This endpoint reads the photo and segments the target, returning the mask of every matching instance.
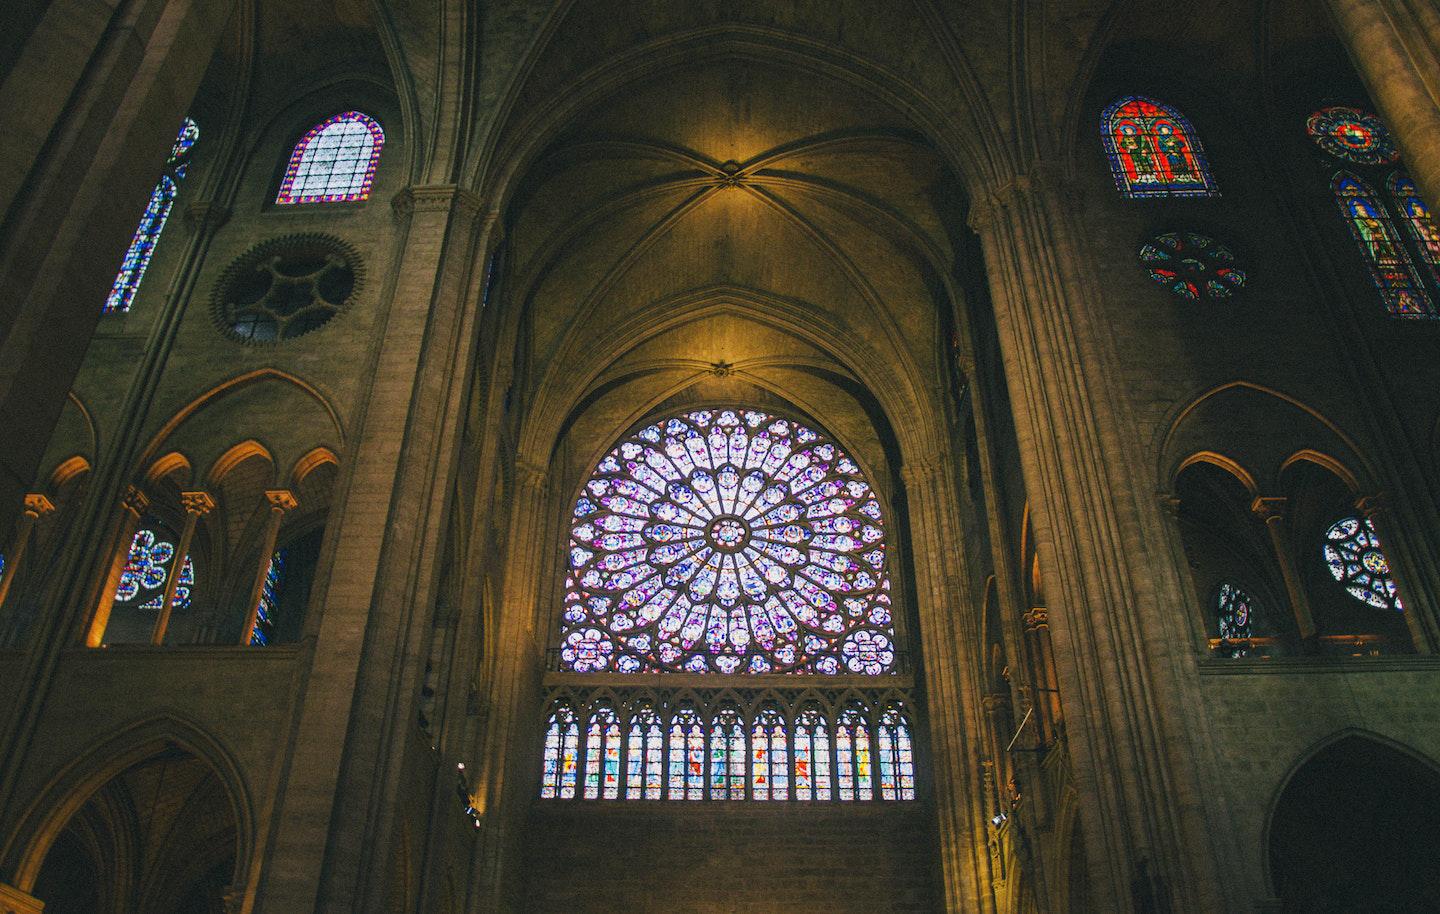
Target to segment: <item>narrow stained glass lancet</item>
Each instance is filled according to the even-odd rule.
[[[384,132],[374,119],[358,111],[348,111],[334,116],[314,126],[301,138],[292,151],[276,202],[283,205],[325,202],[358,202],[368,199],[384,143]]]
[[[105,314],[118,314],[128,312],[151,260],[156,245],[176,199],[179,185],[185,178],[191,158],[191,151],[199,135],[198,127],[193,120],[185,118],[173,145],[163,173],[152,191],[108,296],[103,310]]]
[[[676,712],[669,729],[669,748],[668,799],[702,800],[704,795],[705,749],[705,734],[701,720],[692,706],[682,705]]]
[[[1388,215],[1371,187],[1355,175],[1340,171],[1333,179],[1332,188],[1336,201],[1371,272],[1373,280],[1393,316],[1406,318],[1427,318],[1435,316],[1433,307]]]
[[[1187,119],[1173,107],[1142,96],[1126,96],[1112,103],[1101,115],[1102,143],[1110,163],[1117,187],[1124,196],[1131,198],[1167,197],[1205,197],[1218,195],[1218,188],[1210,173],[1201,142]]]
[[[1398,173],[1390,177],[1389,186],[1393,201],[1398,208],[1411,240],[1433,279],[1440,284],[1440,230],[1436,226],[1426,205],[1420,197],[1415,184],[1408,176]]]
[[[1370,520],[1357,517],[1347,517],[1335,522],[1326,533],[1323,555],[1332,576],[1356,599],[1380,609],[1403,610],[1394,579],[1374,526]]]
[[[626,752],[626,799],[660,799],[663,785],[663,731],[659,717],[647,702],[635,710],[630,721]]]
[[[778,710],[772,707],[765,707],[757,714],[751,734],[751,757],[752,797],[758,800],[784,800],[789,798],[789,762],[788,741],[785,723]]]
[[[542,798],[554,798],[569,799],[575,797],[579,732],[575,716],[569,704],[563,703],[557,705],[548,720],[544,747],[543,776],[541,791]]]
[[[833,440],[801,423],[756,410],[708,409],[686,412],[640,428],[611,450],[600,462],[577,499],[573,514],[560,650],[562,669],[577,672],[804,673],[877,675],[894,672],[896,657],[884,520],[879,500],[858,466]]]
[[[280,597],[284,584],[287,550],[282,548],[274,553],[268,566],[261,590],[256,616],[256,623],[250,641],[251,646],[264,646],[272,643],[275,636]]]
[[[816,707],[803,709],[796,719],[795,734],[794,763],[796,800],[825,800],[831,799],[830,751],[828,731],[824,715]]]
[[[840,713],[836,726],[836,747],[839,799],[843,801],[856,800],[869,801],[873,795],[873,786],[871,764],[871,746],[867,715],[860,706],[850,706]]]
[[[915,800],[914,764],[909,722],[904,710],[892,703],[882,714],[878,731],[878,750],[881,798],[885,800]]]
[[[589,799],[618,799],[620,772],[620,727],[614,710],[608,704],[599,704],[593,712],[587,728],[584,785],[584,798]]]
[[[711,728],[710,741],[711,779],[710,790],[712,799],[724,799],[741,800],[745,799],[745,745],[744,730],[738,710],[732,706],[725,706],[716,712]]]

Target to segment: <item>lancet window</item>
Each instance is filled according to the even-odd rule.
[[[193,147],[199,137],[199,128],[193,120],[185,118],[173,144],[163,172],[152,191],[114,281],[103,310],[105,314],[120,314],[128,312],[152,258],[155,248],[172,209],[180,186],[187,174]]]

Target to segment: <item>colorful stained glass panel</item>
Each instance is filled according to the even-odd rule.
[[[1138,258],[1153,280],[1177,296],[1192,301],[1204,299],[1221,300],[1233,297],[1246,284],[1246,273],[1236,266],[1234,256],[1226,246],[1207,236],[1191,232],[1169,232],[1158,235],[1141,246]]]
[[[1349,162],[1364,165],[1381,165],[1393,163],[1399,159],[1399,154],[1383,121],[1375,115],[1350,106],[1332,106],[1315,111],[1307,120],[1307,132],[1320,148],[1331,155]]]
[[[1101,114],[1102,143],[1110,163],[1117,188],[1128,198],[1216,196],[1219,190],[1210,173],[1201,144],[1189,122],[1174,108],[1144,97],[1130,96],[1117,100]]]
[[[1372,522],[1358,517],[1348,517],[1335,522],[1326,532],[1323,555],[1330,573],[1354,598],[1376,608],[1404,611],[1389,565]]]
[[[1342,172],[1335,176],[1331,186],[1336,200],[1356,242],[1371,271],[1372,279],[1393,316],[1404,318],[1431,318],[1435,316],[1433,305],[1404,249],[1388,214],[1381,205],[1372,188],[1358,177]]]
[[[369,198],[384,141],[384,132],[375,120],[358,111],[348,111],[334,116],[312,128],[297,144],[292,152],[276,202],[284,205],[323,202],[358,202]]]
[[[199,136],[198,125],[187,117],[182,124],[166,164],[166,169],[153,189],[112,286],[103,310],[106,315],[128,312],[151,260],[157,243],[176,199],[179,184],[187,173],[191,150]]]

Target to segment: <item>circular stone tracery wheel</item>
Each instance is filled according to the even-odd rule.
[[[640,428],[602,459],[577,500],[573,515],[560,651],[563,670],[633,672],[882,674],[894,668],[895,649],[883,519],[878,500],[859,468],[831,439],[801,424],[755,410],[695,410]]]
[[[1141,247],[1138,256],[1141,263],[1149,272],[1152,279],[1180,297],[1195,301],[1203,297],[1215,300],[1230,298],[1245,285],[1246,272],[1234,266],[1234,256],[1227,247],[1204,235],[1191,232],[1170,232],[1156,236]]]
[[[1340,159],[1362,165],[1384,165],[1399,160],[1399,153],[1394,145],[1387,128],[1378,116],[1348,106],[1335,106],[1322,109],[1312,114],[1307,121],[1307,132],[1322,150]]]
[[[1377,608],[1404,611],[1389,566],[1372,522],[1358,517],[1349,517],[1336,522],[1327,530],[1323,553],[1332,576],[1355,598]]]

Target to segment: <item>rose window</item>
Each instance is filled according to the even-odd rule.
[[[1348,106],[1333,106],[1314,112],[1307,121],[1307,132],[1320,148],[1338,158],[1361,165],[1386,165],[1399,160],[1399,154],[1384,123],[1376,115]]]
[[[1323,554],[1332,575],[1353,597],[1377,608],[1403,610],[1390,569],[1372,522],[1367,519],[1352,517],[1335,522],[1327,531]]]
[[[876,675],[894,671],[896,656],[884,522],[880,502],[858,466],[832,439],[798,422],[755,410],[695,410],[648,425],[628,436],[601,460],[576,502],[573,514],[560,649],[562,669],[579,672],[806,673]]]
[[[1233,297],[1245,284],[1247,274],[1236,266],[1234,256],[1227,247],[1206,236],[1191,232],[1168,232],[1157,236],[1144,244],[1139,251],[1139,259],[1154,281],[1180,297],[1195,301],[1203,299],[1220,300]]]

